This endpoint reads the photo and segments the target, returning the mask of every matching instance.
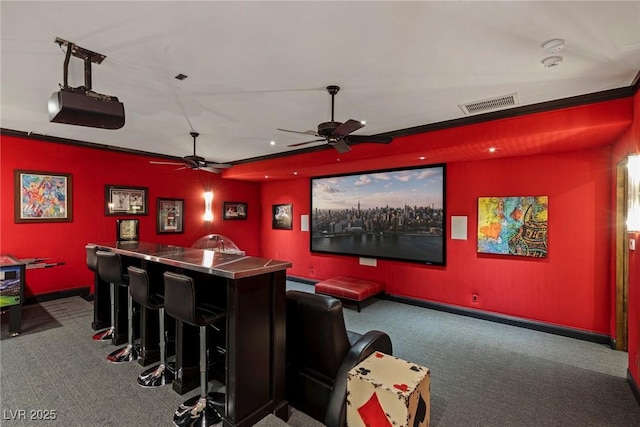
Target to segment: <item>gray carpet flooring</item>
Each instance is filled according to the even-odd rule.
[[[607,346],[434,310],[383,300],[378,300],[365,306],[360,313],[352,309],[344,309],[347,329],[362,333],[374,329],[386,332],[390,335],[394,348],[394,355],[429,368],[431,372],[431,426],[577,426],[640,426],[640,408],[626,380],[627,352],[613,351]],[[313,292],[313,286],[289,281],[289,288]]]
[[[376,329],[390,333],[395,355],[431,368],[431,426],[640,426],[640,409],[626,381],[627,354],[601,345],[383,300],[376,300],[364,307],[361,313],[345,308],[345,320],[349,329],[360,332]],[[0,348],[0,425],[12,426],[169,426],[174,409],[197,390],[180,397],[169,387],[158,389],[141,389],[134,380],[143,368],[136,363],[117,365],[106,363],[105,356],[114,349],[110,344],[91,342],[92,303],[75,297],[25,307],[23,333],[16,337],[7,335],[6,315],[2,317]],[[55,411],[55,421],[12,420],[18,410]],[[320,424],[294,409],[288,424],[295,427],[316,427]],[[269,416],[257,424],[262,427],[275,427],[285,425],[278,418]],[[313,286],[288,281],[288,288],[313,292]],[[222,386],[212,381],[210,388],[215,389]]]

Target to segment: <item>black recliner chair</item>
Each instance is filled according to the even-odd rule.
[[[389,336],[384,332],[373,330],[363,335],[346,330],[344,320],[342,304],[338,299],[328,296],[292,290],[287,292],[287,398],[294,407],[330,427],[342,427],[346,425],[346,392],[348,371],[376,351],[392,355],[392,344]]]

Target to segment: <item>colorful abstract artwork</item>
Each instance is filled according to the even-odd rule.
[[[519,196],[517,197],[479,197],[478,202],[478,242],[477,253],[509,255],[543,258],[547,256],[548,204],[548,196]]]
[[[25,171],[15,170],[15,222],[67,222],[72,221],[71,187],[72,179],[70,174],[43,172]]]

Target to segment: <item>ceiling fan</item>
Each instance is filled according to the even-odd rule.
[[[393,138],[388,136],[379,136],[349,135],[353,132],[365,126],[364,122],[351,119],[343,123],[334,121],[334,98],[341,87],[335,85],[331,85],[326,88],[331,97],[331,121],[318,124],[317,132],[312,130],[302,132],[278,128],[278,130],[288,132],[315,136],[322,139],[317,139],[309,141],[288,145],[288,147],[295,147],[321,141],[325,141],[340,153],[345,153],[351,150],[348,143],[372,143],[387,144],[392,142]]]
[[[219,163],[207,160],[200,156],[196,155],[196,139],[200,133],[192,131],[190,134],[193,138],[193,155],[184,156],[183,163],[159,161],[151,161],[148,163],[155,164],[174,165],[183,166],[178,169],[184,169],[189,168],[195,170],[201,170],[214,173],[220,173],[222,169],[232,168],[232,164]]]

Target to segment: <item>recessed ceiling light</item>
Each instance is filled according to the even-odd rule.
[[[270,177],[267,175],[263,176],[268,179]]]
[[[564,48],[565,44],[565,40],[563,39],[556,38],[547,41],[542,44],[541,46],[545,52],[552,53],[556,53],[560,51]]]
[[[488,152],[493,153],[497,151],[497,148],[495,147],[491,147],[486,151],[490,151]]]
[[[541,62],[545,67],[549,68],[557,66],[563,61],[563,57],[561,56],[552,56],[550,57],[544,58]]]
[[[293,174],[296,175],[299,173],[296,171],[294,171]]]
[[[363,120],[359,122],[363,125],[367,124],[366,123],[366,122],[367,121]]]
[[[424,160],[427,158],[425,156],[421,156],[420,155],[419,160]]]
[[[273,146],[276,144],[275,141],[271,140],[273,141],[270,141],[270,145]]]

